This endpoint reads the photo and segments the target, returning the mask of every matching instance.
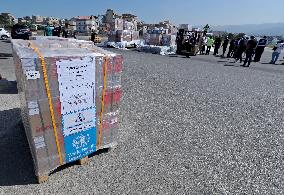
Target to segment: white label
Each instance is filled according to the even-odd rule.
[[[34,140],[35,145],[36,149],[44,148],[46,146],[45,141],[43,136],[38,136],[40,137],[35,137]]]
[[[37,108],[33,108],[35,109],[29,109],[29,114],[30,116],[39,115],[39,109]]]
[[[90,108],[95,106],[95,61],[90,57],[86,57],[82,59],[78,59],[59,61],[56,62],[57,66],[58,80],[59,82],[60,100],[62,104],[61,107],[61,112],[63,115],[73,113],[85,109]]]
[[[27,80],[32,80],[39,79],[40,78],[40,74],[39,71],[26,71]]]
[[[34,59],[21,59],[22,63],[22,68],[25,75],[26,73],[26,71],[33,71],[37,70],[35,68],[35,64]]]
[[[28,101],[28,107],[29,109],[33,109],[38,108],[38,103],[34,101],[30,101],[29,103]]]
[[[68,136],[78,132],[86,130],[96,126],[96,123],[95,118],[96,114],[95,109],[87,109],[89,110],[79,111],[80,112],[64,115],[62,117],[63,121],[63,125],[64,129],[63,130],[64,136]]]
[[[88,129],[96,127],[95,94],[95,60],[90,57],[85,57],[81,59],[64,60],[56,62],[57,68],[59,86],[61,106],[61,110],[63,126],[63,133],[65,137]]]
[[[74,93],[73,94],[71,90],[70,92],[72,93],[65,92],[61,92],[59,93],[63,95],[60,97],[62,105],[61,106],[61,113],[63,114],[67,114],[72,113],[76,111],[79,111],[86,108],[90,108],[94,106],[95,104],[95,99],[94,92],[95,94],[95,89],[92,90],[94,91],[74,91]]]

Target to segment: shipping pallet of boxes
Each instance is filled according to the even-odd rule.
[[[13,50],[15,69],[19,94],[21,99],[21,112],[22,118],[34,163],[35,172],[39,183],[45,182],[52,171],[65,164],[76,161],[84,165],[88,160],[88,155],[102,149],[109,149],[116,146],[119,126],[119,108],[121,96],[121,79],[123,59],[121,55],[117,55],[106,51],[94,46],[93,42],[83,41],[79,41],[72,39],[38,37],[34,40],[27,41],[21,40],[13,40]]]
[[[137,46],[140,42],[139,37],[139,33],[138,31],[130,30],[115,30],[117,31],[113,31],[108,34],[108,42],[122,43],[126,45],[124,46],[127,48],[136,48]]]

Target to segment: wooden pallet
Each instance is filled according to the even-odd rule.
[[[49,175],[40,175],[42,176],[37,176],[37,182],[40,184],[44,183],[48,181]]]
[[[87,157],[81,158],[83,159],[78,160],[79,165],[84,165],[88,163],[89,159],[88,155]]]
[[[41,184],[47,182],[49,178],[49,175],[39,175],[41,176],[37,176],[37,180],[38,184]],[[87,156],[81,159],[77,160],[77,164],[82,165],[84,165],[88,163],[89,161],[89,157]],[[107,149],[107,152],[112,152],[116,147],[116,145],[110,147],[108,148],[104,148]],[[96,151],[95,153],[99,151],[101,150]]]

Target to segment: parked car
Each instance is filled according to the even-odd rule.
[[[21,39],[28,40],[29,38],[32,34],[29,27],[25,25],[15,24],[12,29],[11,34],[12,39]]]
[[[0,38],[3,40],[8,40],[6,39],[10,38],[10,33],[5,30],[4,28],[0,28]]]

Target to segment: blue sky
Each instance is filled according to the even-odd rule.
[[[67,18],[80,15],[96,15],[105,13],[106,9],[109,8],[116,10],[116,12],[121,13],[129,12],[139,16],[141,20],[150,23],[152,23],[168,19],[176,24],[185,23],[196,25],[208,23],[212,25],[237,24],[252,24],[269,23],[284,22],[284,0],[82,0],[80,1],[70,0],[0,0],[0,12],[10,12],[18,17],[35,14],[33,15],[53,16]]]

